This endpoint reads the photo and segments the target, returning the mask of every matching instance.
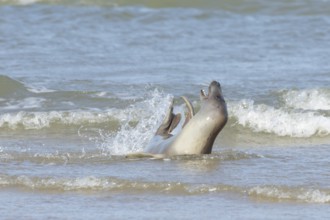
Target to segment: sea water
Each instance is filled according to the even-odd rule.
[[[330,211],[330,2],[325,0],[277,1],[255,0],[219,1],[203,0],[154,1],[130,0],[0,0],[0,219],[219,219],[329,219]],[[126,155],[143,151],[159,126],[173,100],[178,112],[186,111],[180,96],[187,96],[197,111],[200,107],[199,96],[200,89],[206,89],[212,80],[220,81],[228,107],[229,121],[216,140],[211,155],[193,156],[178,156],[161,159],[125,157]]]

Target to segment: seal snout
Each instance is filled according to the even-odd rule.
[[[209,88],[209,92],[208,97],[212,96],[213,97],[218,97],[222,95],[222,92],[220,83],[216,81],[212,81],[210,84]]]
[[[222,96],[222,92],[220,83],[217,81],[212,81],[209,86],[208,90],[208,94],[206,94],[204,90],[201,90],[200,96],[201,98],[201,100],[203,100],[213,97],[220,97]]]
[[[213,80],[210,84],[210,87],[215,86],[220,88],[221,87],[220,83],[214,80],[214,82]]]

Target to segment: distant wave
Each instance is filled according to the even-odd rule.
[[[26,88],[24,84],[7,76],[3,75],[0,75],[0,86],[1,84],[0,91],[0,97],[7,97],[13,95],[17,95],[29,93],[28,89]]]
[[[322,14],[328,15],[330,10],[330,6],[327,1],[319,0],[312,1],[302,0],[298,2],[294,1],[281,0],[277,1],[262,1],[256,0],[246,1],[242,0],[228,1],[200,0],[180,0],[176,1],[168,0],[157,1],[151,0],[97,0],[99,1],[91,0],[0,0],[0,5],[29,5],[39,3],[57,5],[81,5],[104,6],[108,7],[131,6],[142,6],[150,8],[200,8],[215,9],[244,14],[258,13],[259,12],[279,15],[289,13],[293,13],[301,15]]]
[[[16,97],[20,97],[25,98],[23,97],[28,97],[32,94],[48,93],[55,92],[55,90],[51,90],[44,87],[36,87],[28,86],[18,80],[9,77],[5,75],[0,75],[0,86],[1,84],[0,91],[0,97],[11,98]]]

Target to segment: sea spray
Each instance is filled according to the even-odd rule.
[[[114,134],[109,134],[104,136],[104,143],[101,144],[100,148],[106,153],[110,153],[111,155],[126,154],[126,153],[142,151],[152,137],[157,127],[162,121],[173,99],[172,95],[162,93],[156,88],[144,101],[133,104],[129,108],[125,110],[126,118],[121,121],[121,125],[119,131]]]

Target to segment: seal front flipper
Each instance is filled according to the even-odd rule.
[[[200,90],[200,100],[202,101],[207,99],[208,97],[205,93],[205,91],[204,90]]]
[[[166,138],[170,137],[171,135],[170,133],[176,128],[179,123],[181,119],[181,114],[174,114],[173,111],[173,100],[168,111],[168,112],[164,119],[163,123],[161,124],[156,133],[156,135],[158,135],[162,136]]]
[[[183,99],[185,103],[188,110],[188,112],[187,112],[185,121],[182,127],[184,127],[195,114],[194,109],[190,101],[184,96],[180,97]]]

